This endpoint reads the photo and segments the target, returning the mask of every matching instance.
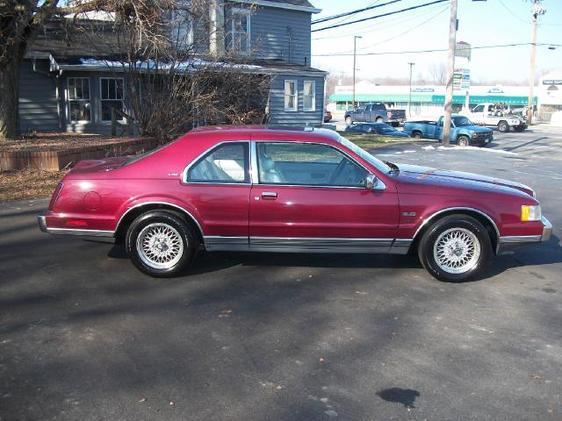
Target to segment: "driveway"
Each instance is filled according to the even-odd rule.
[[[430,277],[412,256],[378,256],[219,254],[200,256],[190,275],[168,280],[150,279],[134,269],[118,247],[68,238],[53,238],[38,231],[34,215],[48,204],[44,201],[1,204],[0,214],[0,419],[123,420],[358,420],[423,419],[557,420],[562,419],[562,253],[560,245],[562,214],[562,130],[538,128],[521,134],[497,134],[495,143],[487,149],[460,148],[442,149],[430,142],[393,145],[375,151],[382,159],[470,171],[518,180],[535,187],[545,212],[555,227],[551,242],[495,259],[485,280],[461,284],[443,284]]]

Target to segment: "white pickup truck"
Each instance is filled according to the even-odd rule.
[[[465,115],[475,124],[486,126],[495,126],[501,132],[507,132],[513,129],[514,131],[521,132],[527,128],[527,122],[521,117],[511,113],[511,110],[507,107],[502,107],[492,103],[484,103],[476,105],[469,113],[462,113]]]

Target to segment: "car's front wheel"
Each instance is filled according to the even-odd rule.
[[[458,145],[464,147],[469,146],[470,142],[470,140],[467,136],[461,135],[458,139]]]
[[[492,256],[492,243],[487,229],[477,220],[467,215],[450,215],[434,223],[423,235],[419,243],[418,254],[421,263],[430,274],[441,281],[456,282],[461,282],[473,279],[481,273]]]
[[[347,126],[351,126],[353,122],[353,120],[351,116],[349,116],[345,118],[345,121]]]
[[[134,265],[143,272],[155,277],[170,277],[181,273],[191,262],[199,245],[199,242],[191,227],[177,214],[166,211],[151,211],[137,217],[131,224],[127,232],[125,244],[128,253]]]
[[[509,124],[505,121],[504,122],[503,120],[498,123],[498,130],[503,133],[508,132],[509,132],[510,128]]]

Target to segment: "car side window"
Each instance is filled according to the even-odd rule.
[[[478,106],[474,108],[473,112],[477,113],[478,112],[483,112],[484,108],[484,105],[478,105]]]
[[[366,170],[337,149],[326,145],[307,143],[288,142],[278,143],[272,143],[258,142],[257,146],[259,181],[263,184],[273,184],[342,187],[362,187],[368,174]]]
[[[194,164],[189,168],[186,179],[187,182],[220,183],[249,183],[249,147],[247,142],[229,142],[217,146],[202,157]]]

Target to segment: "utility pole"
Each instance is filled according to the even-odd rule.
[[[457,0],[451,0],[450,5],[450,17],[449,38],[447,71],[448,75],[447,80],[445,101],[444,108],[444,115],[442,135],[442,141],[444,145],[448,145],[450,142],[450,132],[452,108],[453,96],[453,82],[455,66],[455,53],[456,43],[457,21]]]
[[[409,62],[409,92],[408,111],[408,117],[411,118],[411,110],[412,92],[412,76],[413,66],[416,64],[413,62]]]
[[[544,14],[546,11],[541,4],[541,0],[532,0],[533,3],[532,8],[532,21],[531,44],[530,69],[529,82],[528,108],[527,113],[527,121],[528,125],[532,124],[534,101],[534,89],[536,70],[536,52],[537,30],[537,26],[538,16]]]
[[[353,63],[353,86],[352,105],[352,109],[356,109],[356,47],[357,39],[363,38],[360,36],[356,36],[355,34],[353,44],[354,42]]]

